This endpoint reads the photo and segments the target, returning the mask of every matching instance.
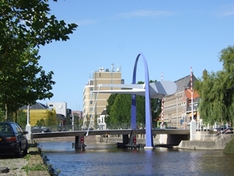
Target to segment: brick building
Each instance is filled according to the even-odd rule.
[[[166,96],[164,98],[164,121],[168,123],[168,126],[180,128],[185,128],[192,118],[191,105],[192,100],[191,85],[191,76],[189,75],[188,75],[176,81],[175,82],[177,86],[177,90],[174,95]],[[197,114],[198,101],[199,103],[199,97],[196,91],[193,91],[193,110],[194,118],[197,122],[201,120],[200,119],[198,112]],[[192,85],[194,85],[194,83],[197,79],[196,78],[192,73],[192,82],[193,81]]]

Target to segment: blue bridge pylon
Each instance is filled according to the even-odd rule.
[[[175,83],[171,81],[163,81],[159,82],[149,83],[149,75],[147,62],[143,54],[141,52],[136,58],[134,67],[132,80],[132,84],[101,84],[97,86],[102,87],[111,87],[128,88],[130,89],[125,90],[95,90],[91,92],[102,93],[113,93],[130,94],[132,95],[131,114],[131,129],[136,129],[136,95],[146,96],[145,97],[145,114],[146,120],[145,118],[146,124],[146,143],[144,148],[147,149],[152,149],[153,147],[152,126],[152,118],[151,109],[150,98],[162,98],[167,95],[171,95],[175,93],[177,89],[177,87]],[[142,60],[143,59],[145,75],[145,84],[136,84],[136,74],[138,61],[141,55]]]

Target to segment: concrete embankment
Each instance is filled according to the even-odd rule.
[[[0,175],[3,176],[15,175],[18,176],[18,175],[23,176],[49,176],[51,175],[48,169],[53,170],[52,168],[50,169],[48,165],[45,162],[45,161],[42,156],[40,150],[37,146],[37,145],[34,141],[30,141],[28,152],[28,154],[19,158],[15,158],[15,157],[10,155],[2,156],[0,158]]]
[[[30,176],[50,176],[50,173],[48,171],[48,167],[41,155],[41,153],[39,149],[37,148],[36,143],[35,145],[29,148],[28,153],[29,157],[28,158],[28,164],[25,168],[27,171],[27,175]]]
[[[206,140],[202,141],[200,140],[196,140],[192,141],[186,140],[181,141],[179,145],[175,148],[184,149],[190,149],[195,150],[193,149],[210,150],[223,150],[228,142],[229,142],[233,139],[234,135],[232,134],[226,134],[228,135],[223,135],[218,138],[217,138],[214,140]]]

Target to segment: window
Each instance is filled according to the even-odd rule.
[[[7,124],[3,124],[1,125],[0,126],[0,132],[9,133],[7,132],[12,132],[12,131],[9,125]]]
[[[23,133],[22,129],[16,124],[12,124],[12,125],[14,132],[19,133]]]

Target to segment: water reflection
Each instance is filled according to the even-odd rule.
[[[138,150],[121,149],[117,149],[115,145],[111,144],[94,144],[88,145],[85,151],[74,151],[71,142],[40,142],[39,146],[42,148],[42,152],[48,157],[50,163],[56,168],[61,170],[60,176],[81,175],[106,175],[104,176],[113,175],[154,175],[226,175],[232,175],[233,173],[234,155],[226,155],[222,153],[222,151],[176,150],[162,148],[158,148],[153,150],[146,150],[142,149]]]

